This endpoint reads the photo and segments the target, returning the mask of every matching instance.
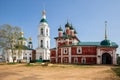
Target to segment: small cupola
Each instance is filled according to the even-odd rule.
[[[105,39],[100,42],[100,45],[106,46],[110,46],[111,45],[111,41],[107,39],[107,21],[105,21]]]
[[[70,25],[68,21],[67,22],[65,25],[66,28],[69,27],[69,29],[71,25]]]
[[[58,29],[58,31],[63,31],[62,27],[60,26]]]
[[[58,33],[59,37],[62,37],[63,35],[63,30],[60,24],[60,27],[58,29],[59,32]]]
[[[33,38],[29,37],[28,47],[32,49],[33,48],[32,39]]]

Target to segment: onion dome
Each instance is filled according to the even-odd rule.
[[[74,33],[77,34],[76,30],[74,30]]]
[[[42,18],[40,22],[44,22],[47,23],[47,20],[43,18]]]
[[[17,39],[20,40],[26,40],[28,39],[24,38],[24,32],[20,32],[20,38]]]
[[[58,31],[63,31],[62,27],[60,26],[58,29]]]
[[[31,41],[32,39],[30,36],[29,40]]]
[[[111,41],[110,40],[106,40],[106,39],[102,41],[101,41],[100,45],[109,46],[111,45]]]
[[[72,25],[71,23],[70,30],[74,30],[73,26]]]
[[[110,46],[111,45],[111,41],[107,39],[107,21],[105,21],[105,39],[103,41],[102,40],[100,44],[106,46]]]
[[[71,26],[67,21],[67,24],[65,24],[65,27],[70,27]]]
[[[20,32],[20,36],[24,35],[24,32]]]
[[[40,22],[44,22],[47,23],[46,16],[46,11],[44,9],[42,12],[42,20],[41,18]]]
[[[29,44],[32,44],[32,39],[33,38],[29,37]]]
[[[29,44],[32,44],[32,42],[29,42]]]

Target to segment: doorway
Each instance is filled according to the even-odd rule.
[[[110,54],[108,53],[104,53],[102,56],[102,64],[112,64],[112,58]]]

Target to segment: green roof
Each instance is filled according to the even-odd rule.
[[[85,46],[96,46],[101,47],[99,46],[104,47],[116,47],[117,48],[118,46],[115,42],[111,42],[111,45],[101,45],[101,42],[81,42],[76,45]]]
[[[117,48],[118,46],[115,42],[111,42],[111,45],[103,45],[99,44],[102,42],[80,42],[77,44],[73,44],[61,46],[61,47],[72,46],[90,46],[103,47],[113,47]]]
[[[63,36],[59,37],[55,37],[55,39],[58,38],[63,38],[68,39],[73,37],[64,33]]]
[[[29,44],[32,44],[32,42],[29,42]]]
[[[106,39],[100,42],[102,43],[99,44],[104,45],[111,45],[111,41],[110,40],[106,40]]]
[[[22,45],[18,45],[14,48],[18,49],[29,50],[35,50],[33,49],[32,49],[27,46]]]
[[[40,22],[46,22],[47,24],[47,20],[43,18],[42,18]]]
[[[18,40],[27,40],[27,39],[23,37],[19,37],[21,38],[18,38]]]

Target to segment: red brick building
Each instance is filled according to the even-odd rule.
[[[82,64],[116,64],[116,50],[118,47],[118,46],[115,42],[111,42],[111,41],[107,39],[106,28],[106,26],[105,27],[105,39],[103,41],[99,42],[82,42],[78,39],[76,35],[77,33],[75,29],[74,29],[72,25],[70,25],[67,21],[67,24],[65,25],[65,29],[64,33],[62,29],[60,25],[60,28],[58,30],[58,37],[55,37],[56,44],[56,48],[54,48],[50,49],[50,59],[51,63],[65,63]],[[106,25],[106,22],[105,24]]]

